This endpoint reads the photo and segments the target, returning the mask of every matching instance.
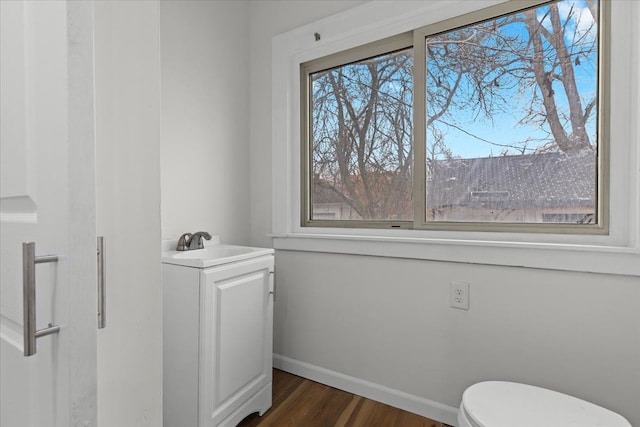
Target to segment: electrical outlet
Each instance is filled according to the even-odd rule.
[[[450,307],[455,308],[466,310],[469,310],[469,284],[460,282],[450,282]]]

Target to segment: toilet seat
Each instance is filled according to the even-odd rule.
[[[568,395],[534,386],[510,382],[498,381],[489,381],[473,385],[464,392],[458,416],[458,420],[460,427],[571,427],[594,427],[598,426],[617,427],[631,427],[630,423],[620,415],[596,405]]]

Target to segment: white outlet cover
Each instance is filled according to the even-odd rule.
[[[450,282],[450,307],[465,310],[469,310],[469,284],[462,282]]]

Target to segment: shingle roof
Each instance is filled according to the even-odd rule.
[[[596,155],[591,149],[572,154],[559,152],[497,157],[465,159],[455,159],[431,162],[431,170],[428,185],[427,206],[435,209],[453,206],[511,209],[530,207],[585,207],[594,205],[596,178]]]
[[[333,190],[331,185],[327,182],[317,178],[314,182],[313,191],[313,200],[314,204],[323,203],[345,203],[345,201],[337,192]]]

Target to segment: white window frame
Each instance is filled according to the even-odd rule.
[[[611,2],[609,63],[610,129],[610,231],[608,235],[537,234],[514,232],[332,228],[302,227],[300,223],[301,189],[300,98],[300,64],[316,59],[501,3],[494,0],[440,0],[425,2],[406,1],[386,2],[370,2],[275,37],[272,42],[272,147],[273,199],[272,235],[275,249],[325,252],[554,269],[640,276],[640,170],[640,130],[637,119],[640,115],[640,81],[631,77],[640,75],[640,33],[635,24],[640,21],[640,2],[621,0]],[[533,3],[520,0],[513,0],[526,6]]]

